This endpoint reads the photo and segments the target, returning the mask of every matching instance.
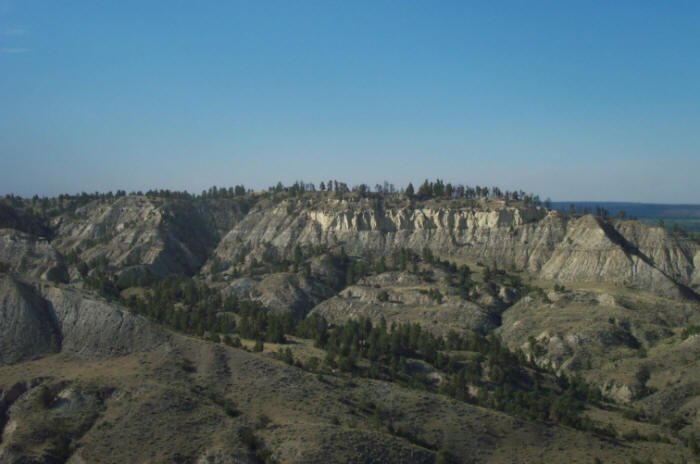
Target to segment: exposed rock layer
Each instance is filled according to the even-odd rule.
[[[51,353],[64,352],[74,353],[87,357],[101,357],[125,354],[150,349],[166,340],[164,332],[140,316],[135,316],[113,304],[87,297],[75,291],[44,285],[39,289],[6,275],[0,275],[0,364],[11,364],[37,358]]]
[[[487,206],[472,208],[427,207],[421,208],[408,207],[384,208],[365,201],[353,202],[339,201],[321,204],[282,203],[278,205],[258,205],[222,239],[214,255],[227,265],[234,265],[240,260],[260,259],[267,247],[273,247],[283,255],[290,256],[297,245],[309,247],[323,245],[332,248],[342,247],[350,254],[374,253],[387,255],[401,248],[408,248],[419,252],[424,248],[430,248],[435,254],[456,260],[480,261],[501,267],[523,270],[562,282],[599,282],[654,290],[667,294],[679,294],[679,287],[698,286],[698,245],[673,236],[662,228],[645,225],[635,221],[603,221],[590,215],[568,220],[539,207],[519,207],[503,206],[497,209]]]

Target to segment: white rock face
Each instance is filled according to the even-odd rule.
[[[253,206],[233,200],[196,200],[129,196],[103,202],[97,201],[55,218],[52,224],[55,234],[51,242],[10,229],[0,230],[0,262],[23,275],[56,281],[66,281],[65,266],[61,256],[78,252],[79,258],[89,264],[106,262],[111,272],[137,275],[147,269],[158,275],[173,273],[195,274],[209,259],[210,264],[236,265],[260,259],[266,248],[273,247],[283,256],[291,256],[296,246],[324,246],[338,250],[341,246],[350,255],[369,253],[388,255],[401,248],[408,248],[420,253],[426,247],[438,256],[455,260],[479,261],[502,268],[515,268],[563,283],[592,282],[648,289],[668,295],[688,292],[682,286],[700,289],[700,246],[675,237],[660,227],[648,226],[635,221],[601,221],[591,216],[569,219],[535,206],[507,206],[501,202],[476,202],[468,206],[464,203],[432,202],[411,206],[407,203],[364,199],[338,199],[323,197],[284,200],[276,203],[265,197],[250,201]],[[73,266],[70,271],[74,280],[81,278]]]
[[[636,282],[640,284],[649,286],[654,282],[667,281],[661,273],[638,257],[625,252],[618,244],[612,241],[594,218],[589,215],[575,222],[569,228],[566,236],[562,242],[558,244],[550,260],[546,263],[541,272],[543,277],[566,283],[584,281],[598,281],[619,283]]]
[[[406,207],[394,209],[376,208],[368,202],[349,203],[345,200],[321,208],[311,205],[294,208],[284,202],[274,207],[254,209],[223,238],[215,253],[223,262],[231,262],[237,256],[246,255],[247,259],[258,258],[267,243],[285,254],[291,253],[296,245],[326,245],[330,247],[344,247],[349,254],[368,252],[388,254],[400,248],[409,248],[420,251],[426,246],[440,255],[498,261],[501,265],[538,270],[546,257],[542,251],[549,250],[564,234],[564,224],[560,219],[548,217],[544,208],[504,208],[496,210],[481,210],[470,208],[431,208],[415,209]]]
[[[241,257],[248,262],[254,258],[259,259],[265,248],[271,245],[283,255],[290,255],[296,245],[307,246],[323,245],[333,248],[343,247],[350,254],[373,253],[387,255],[401,247],[419,252],[426,246],[439,256],[455,259],[468,259],[538,273],[544,278],[566,283],[597,282],[648,289],[670,295],[679,294],[678,284],[686,286],[698,285],[698,246],[687,241],[677,239],[661,228],[644,225],[636,221],[620,221],[602,222],[590,215],[568,220],[538,207],[466,208],[383,208],[366,201],[351,202],[338,200],[322,204],[298,204],[285,201],[275,206],[257,206],[223,238],[214,253],[224,264],[235,264]]]
[[[601,392],[604,396],[620,403],[628,403],[632,400],[639,394],[638,389],[633,385],[618,382],[613,380],[609,380],[600,386]]]

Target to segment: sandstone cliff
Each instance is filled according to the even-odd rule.
[[[550,258],[544,265],[540,273],[542,277],[565,283],[588,282],[608,283],[652,290],[668,294],[679,292],[679,286],[692,285],[692,277],[695,270],[692,258],[695,245],[672,236],[662,228],[644,225],[636,221],[614,221],[607,223],[591,216],[585,216],[569,223],[566,236],[554,249]]]
[[[244,199],[168,199],[139,196],[130,196],[108,201],[98,200],[52,219],[52,242],[8,228],[0,234],[0,260],[19,273],[39,278],[65,281],[66,256],[76,256],[91,267],[102,267],[112,273],[139,276],[147,269],[158,276],[173,273],[196,274],[207,260],[206,273],[217,273],[220,267],[245,266],[261,258],[270,246],[281,256],[291,257],[297,245],[308,248],[321,246],[338,251],[342,246],[351,255],[367,254],[388,255],[403,247],[420,253],[425,247],[442,258],[471,263],[480,262],[503,269],[519,270],[563,283],[603,283],[651,290],[669,295],[697,296],[689,289],[700,289],[700,247],[659,227],[645,225],[636,221],[602,220],[589,215],[572,219],[563,217],[538,206],[508,205],[498,201],[456,202],[417,202],[362,198],[337,198],[319,195],[275,201],[263,195]],[[79,281],[81,276],[73,270],[70,277]]]
[[[331,200],[319,203],[286,201],[276,205],[259,204],[223,238],[215,253],[227,264],[242,255],[248,259],[261,255],[264,245],[272,245],[284,254],[290,254],[296,245],[325,245],[332,248],[343,246],[349,254],[375,253],[388,254],[399,248],[410,248],[419,251],[426,247],[441,255],[501,262],[503,266],[514,266],[527,269],[537,269],[546,257],[546,252],[564,233],[562,221],[548,217],[544,208],[527,208],[505,207],[494,209],[434,207],[426,208],[403,207],[389,208],[367,201]]]
[[[402,247],[419,252],[424,248],[430,248],[436,255],[459,261],[482,262],[502,268],[522,270],[564,283],[582,282],[605,283],[655,290],[665,294],[679,294],[685,287],[698,285],[698,245],[674,236],[659,227],[648,226],[635,221],[603,221],[589,215],[573,219],[565,219],[540,207],[524,207],[483,205],[474,207],[407,206],[387,207],[383,204],[369,201],[330,200],[321,202],[287,200],[278,204],[258,203],[221,241],[213,254],[226,266],[259,260],[267,247],[273,247],[283,255],[290,256],[297,245],[310,247],[320,245],[336,249],[343,247],[348,254],[374,253],[387,255]]]

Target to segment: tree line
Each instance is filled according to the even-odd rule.
[[[486,198],[519,201],[537,204],[541,203],[539,196],[519,190],[504,190],[496,186],[471,186],[463,184],[454,184],[438,179],[434,181],[425,180],[416,190],[410,181],[405,187],[397,188],[394,184],[387,181],[372,186],[362,183],[351,186],[345,182],[331,179],[319,182],[318,188],[314,182],[296,181],[288,186],[280,182],[268,188],[267,192],[277,193],[284,192],[293,196],[308,193],[334,193],[338,194],[355,193],[360,195],[401,196],[423,200],[434,198],[469,199]],[[156,189],[127,191],[122,189],[105,192],[82,192],[75,194],[61,194],[51,197],[35,195],[30,198],[26,198],[13,194],[7,194],[2,198],[3,202],[17,208],[25,208],[30,207],[39,211],[55,211],[61,212],[83,206],[93,201],[109,201],[128,196],[142,196],[175,199],[227,199],[241,197],[256,193],[255,189],[247,188],[242,184],[227,187],[212,186],[198,194],[184,190]]]
[[[418,324],[389,324],[383,319],[377,323],[365,318],[333,326],[317,314],[307,317],[271,312],[259,301],[232,296],[222,299],[220,293],[188,277],[172,276],[154,282],[139,296],[134,294],[122,301],[135,313],[144,315],[178,331],[237,346],[241,345],[240,338],[255,340],[255,350],[261,351],[266,343],[286,343],[288,335],[313,340],[315,346],[325,351],[325,358],[305,365],[295,360],[289,350],[282,350],[279,356],[287,362],[313,371],[336,370],[354,375],[397,382],[409,387],[440,393],[456,399],[496,409],[532,419],[562,423],[608,434],[580,414],[587,403],[601,401],[600,392],[578,379],[559,376],[528,361],[522,352],[508,350],[495,335],[486,335],[471,331],[451,332],[444,336],[431,333]],[[439,383],[415,362],[425,362],[443,378]]]

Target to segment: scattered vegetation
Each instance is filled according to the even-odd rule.
[[[691,325],[685,328],[684,328],[681,334],[681,339],[685,340],[691,336],[698,334],[700,334],[700,325]]]
[[[263,351],[265,342],[285,343],[287,334],[313,340],[315,345],[327,352],[323,362],[302,366],[310,370],[326,369],[337,370],[355,375],[392,381],[411,387],[441,393],[460,400],[482,405],[533,419],[557,422],[586,429],[595,429],[594,425],[579,414],[588,402],[601,401],[600,393],[577,378],[560,377],[529,362],[521,352],[514,353],[505,348],[495,336],[468,332],[461,334],[452,331],[447,337],[440,337],[422,329],[419,324],[387,325],[385,321],[375,326],[368,318],[331,327],[324,319],[317,316],[295,318],[291,313],[278,314],[269,312],[259,301],[232,297],[222,300],[218,292],[188,277],[168,277],[152,284],[140,297],[132,296],[126,301],[134,312],[145,315],[182,332],[195,335],[216,334],[211,340],[240,347],[240,337],[255,340],[254,351]],[[381,266],[391,267],[416,262],[417,258],[406,252],[402,252]],[[468,279],[469,272],[442,261],[440,266],[456,270],[455,281],[459,285]],[[300,365],[289,348],[282,348],[275,356],[291,365]],[[349,258],[345,258],[348,269],[369,269],[367,260],[360,265]],[[489,278],[516,283],[505,273],[493,272]],[[429,295],[438,302],[443,296],[436,290]],[[466,360],[450,352],[469,353]],[[421,361],[430,369],[420,368]],[[440,261],[427,257],[434,263]]]
[[[272,313],[258,299],[224,297],[199,279],[180,275],[157,277],[145,270],[115,277],[105,256],[82,262],[78,249],[65,258],[83,277],[84,288],[129,306],[133,312],[150,318],[175,330],[240,349],[243,339],[254,341],[252,351],[266,351],[282,362],[317,374],[321,379],[337,376],[351,384],[353,376],[383,380],[543,422],[562,424],[616,439],[670,443],[669,436],[634,428],[618,433],[613,426],[596,423],[582,413],[589,405],[603,405],[600,391],[579,378],[560,375],[527,359],[522,352],[509,350],[495,335],[475,332],[452,332],[443,337],[433,334],[418,324],[390,324],[363,319],[332,326],[322,317]],[[292,272],[311,277],[313,258],[327,254],[335,271],[323,277],[337,291],[351,285],[366,285],[366,278],[388,272],[411,273],[427,285],[417,290],[438,305],[458,294],[467,301],[487,289],[497,295],[500,286],[534,294],[549,303],[545,290],[529,286],[517,274],[479,263],[477,269],[436,257],[429,247],[418,252],[401,248],[386,256],[369,253],[350,257],[343,248],[331,249],[323,246],[297,247],[287,255],[267,243],[258,259],[245,264],[242,256],[232,265],[212,258],[209,271],[215,274],[228,271],[231,276]],[[194,199],[235,201],[249,205],[261,197],[287,199],[312,194],[372,198],[382,201],[390,197],[412,202],[451,199],[494,199],[539,204],[539,197],[521,192],[503,192],[496,187],[468,187],[446,184],[439,180],[400,190],[388,183],[371,188],[364,184],[352,187],[337,181],[322,182],[319,186],[298,182],[288,187],[279,184],[265,193],[253,194],[242,186],[209,189],[199,195],[169,191],[68,195],[52,199],[7,197],[2,201],[40,212],[41,218],[63,213],[81,215],[80,207],[92,201],[108,201],[133,194],[189,201]],[[365,408],[391,433],[436,453],[436,462],[454,462],[454,458],[439,441],[430,443],[405,428],[394,428],[378,405],[369,405]],[[668,426],[696,455],[700,455],[700,441],[685,429],[689,424],[685,418],[676,415],[663,421],[632,411],[625,414],[626,419]],[[260,414],[254,427],[242,427],[238,435],[257,462],[274,462],[258,431],[267,427],[271,419]],[[311,340],[322,353],[317,357],[295,358],[294,346],[286,345],[290,336]],[[221,407],[230,418],[240,415],[235,403],[207,390],[192,391]],[[50,455],[59,460],[69,455],[72,440],[59,435],[50,448]],[[49,410],[54,400],[50,390],[43,386],[36,398],[42,408]],[[376,284],[378,301],[390,303],[397,293]],[[105,234],[98,239],[81,244],[87,248],[113,240],[114,234]],[[545,348],[532,337],[529,344],[535,359],[544,353]],[[700,332],[700,326],[690,324],[680,333],[683,340]],[[195,373],[198,367],[184,359],[180,367],[184,373]],[[601,221],[609,221],[609,213],[602,208],[595,212]],[[647,349],[640,345],[635,354],[640,358],[648,357]],[[567,292],[563,285],[555,284],[554,291]],[[676,235],[693,239],[689,234],[675,230]],[[128,287],[133,289],[128,298],[121,296]],[[135,258],[126,265],[135,266],[140,263]],[[292,200],[289,209],[299,202]]]
[[[527,205],[538,205],[542,204],[538,195],[519,190],[507,191],[495,186],[475,186],[447,183],[440,179],[431,182],[426,179],[417,189],[410,183],[404,188],[398,188],[386,181],[373,187],[363,183],[352,186],[337,180],[322,181],[317,185],[311,182],[298,181],[290,185],[286,186],[280,182],[262,192],[256,192],[242,185],[225,187],[213,186],[198,194],[185,191],[178,191],[166,189],[153,189],[145,191],[130,191],[120,190],[104,192],[82,192],[75,194],[62,194],[55,197],[40,197],[36,195],[28,199],[10,193],[0,199],[1,203],[21,211],[25,211],[45,220],[63,214],[74,216],[79,215],[79,209],[92,202],[111,202],[117,199],[129,196],[144,196],[155,200],[166,199],[186,201],[197,200],[222,200],[237,201],[243,210],[247,210],[258,200],[271,196],[277,200],[300,197],[309,194],[324,194],[339,197],[360,197],[380,199],[401,198],[413,201],[419,201],[447,199],[473,201],[483,199],[496,199],[508,202],[521,202]]]

